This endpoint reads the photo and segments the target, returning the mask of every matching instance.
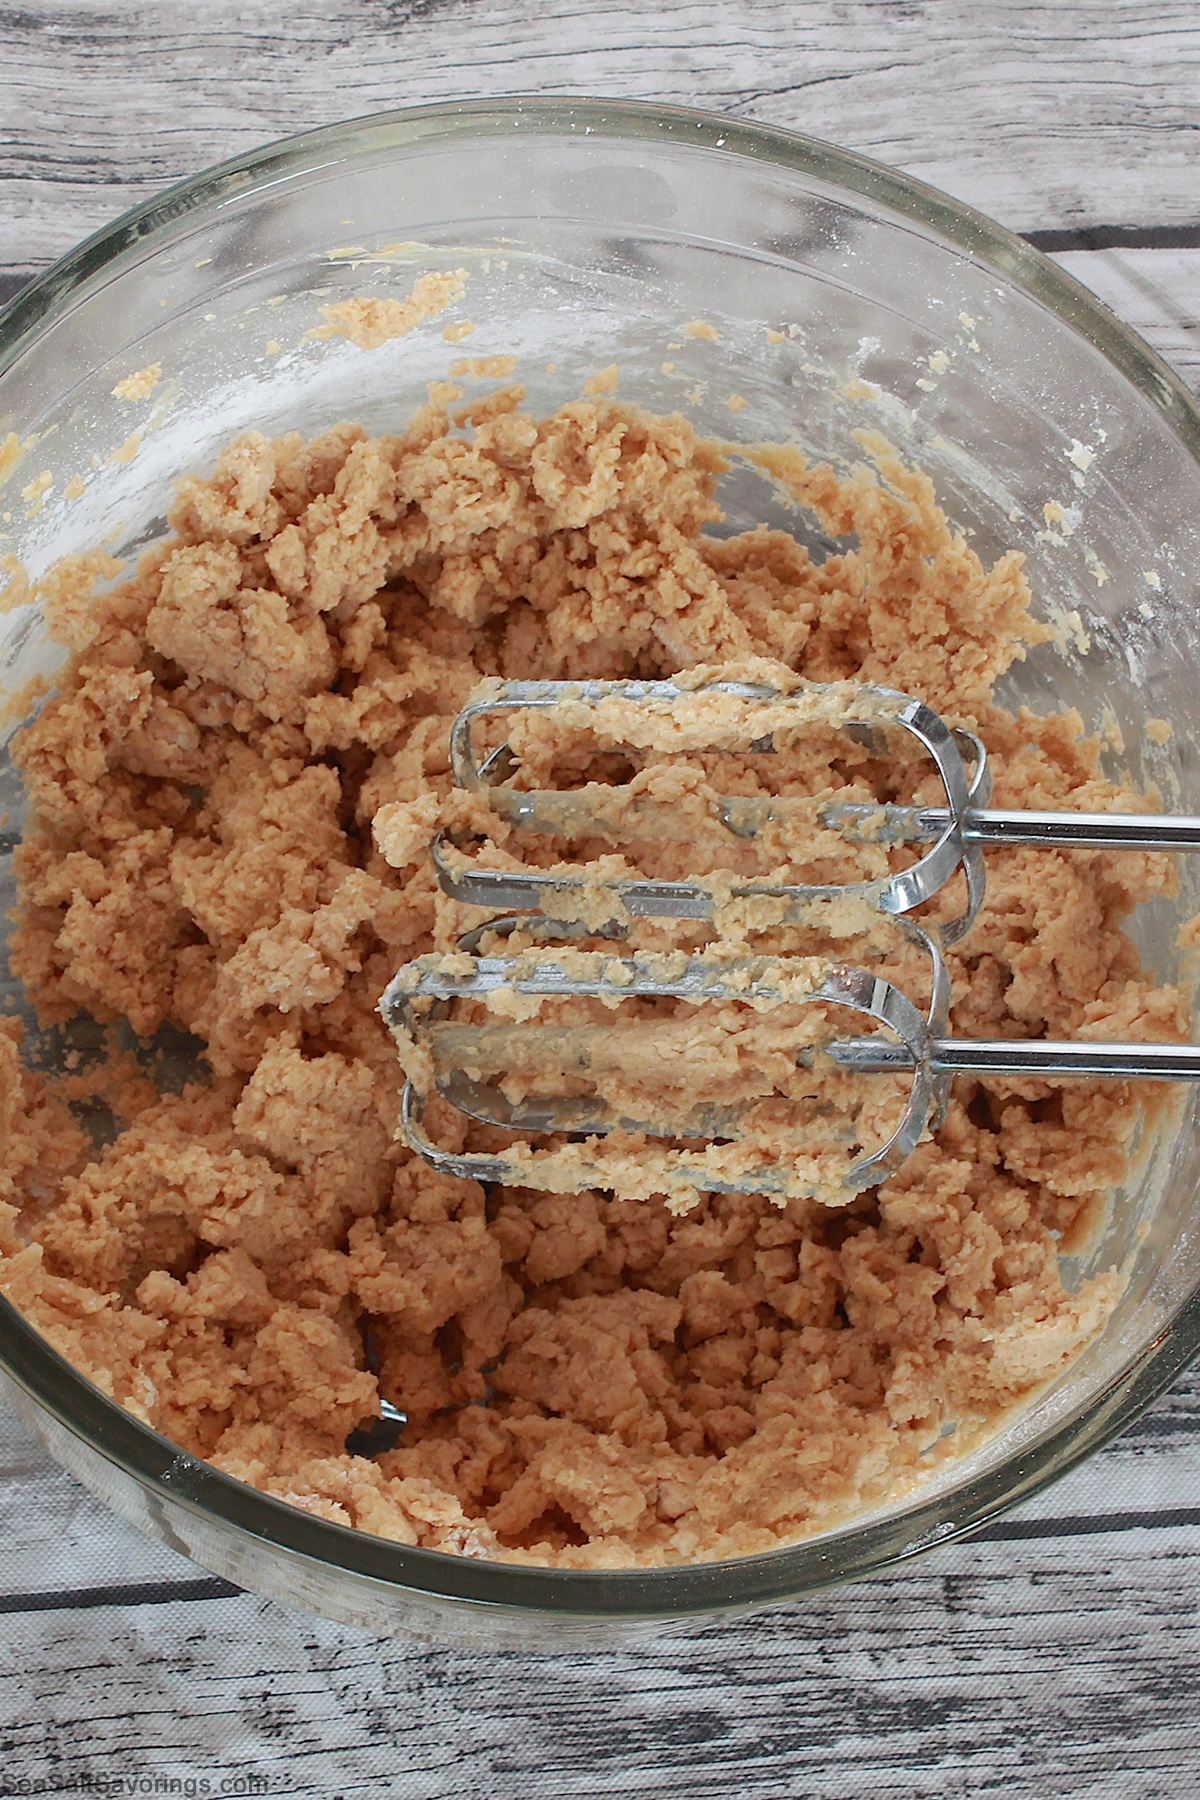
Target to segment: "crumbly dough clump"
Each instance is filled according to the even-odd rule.
[[[1129,1084],[960,1081],[944,1128],[882,1187],[844,1207],[710,1195],[680,1218],[659,1201],[484,1187],[435,1173],[395,1138],[401,1072],[376,1004],[401,962],[452,945],[479,916],[439,892],[426,849],[438,824],[455,822],[447,727],[482,677],[653,676],[762,657],[817,681],[874,681],[914,692],[989,743],[1000,805],[1123,807],[1076,715],[1015,716],[992,703],[992,684],[1036,633],[1017,555],[986,569],[938,510],[930,483],[874,439],[850,476],[768,447],[756,462],[852,549],[818,563],[785,531],[706,536],[724,455],[686,424],[603,399],[570,404],[539,422],[509,389],[450,416],[443,388],[400,436],[240,437],[209,477],[180,483],[168,537],[115,585],[107,558],[76,558],[42,585],[52,631],[76,654],[71,673],[18,744],[36,818],[19,855],[23,914],[13,960],[46,1023],[85,1013],[151,1035],[165,1021],[203,1040],[212,1081],[173,1095],[115,1063],[108,1092],[120,1129],[98,1153],[73,1120],[66,1090],[23,1069],[16,1025],[0,1030],[4,1289],[51,1341],[114,1398],[200,1458],[320,1516],[447,1552],[573,1567],[649,1565],[762,1552],[901,1493],[935,1467],[951,1422],[960,1446],[1059,1370],[1102,1323],[1120,1285],[1113,1273],[1066,1292],[1057,1259],[1122,1172],[1146,1095]],[[1001,848],[989,856],[987,909],[951,959],[959,1034],[1182,1037],[1180,995],[1150,982],[1119,922],[1137,902],[1170,887],[1163,857]],[[918,777],[883,796],[847,765],[845,737],[785,771],[784,794],[937,800]],[[346,1453],[346,1434],[374,1415],[381,1394],[409,1415],[399,1446],[375,1457]],[[759,793],[764,759],[729,753],[722,792]],[[487,1134],[435,1102],[430,1115],[441,1142],[487,1144]],[[677,759],[677,799],[717,776],[700,752]],[[652,845],[654,874],[688,873],[695,844]],[[787,932],[745,920],[767,950],[788,949]],[[529,725],[520,752],[536,773],[541,739]]]

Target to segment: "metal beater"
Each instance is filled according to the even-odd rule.
[[[518,765],[507,742],[478,761],[476,723],[495,714],[534,710],[595,729],[628,749],[723,748],[769,753],[790,730],[814,724],[837,727],[874,747],[891,727],[904,732],[934,764],[945,800],[937,806],[717,796],[713,823],[736,838],[757,838],[770,823],[802,829],[807,821],[857,842],[928,847],[904,870],[852,884],[594,879],[586,871],[480,868],[443,832],[431,850],[443,891],[473,905],[517,909],[466,934],[456,953],[420,957],[397,972],[380,1002],[409,1072],[401,1118],[410,1143],[432,1166],[474,1179],[566,1191],[614,1185],[606,1139],[635,1139],[618,1184],[626,1196],[660,1194],[681,1208],[702,1192],[742,1192],[843,1202],[895,1170],[942,1117],[954,1074],[1189,1080],[1200,1076],[1200,1048],[1191,1045],[952,1039],[946,1035],[951,979],[941,950],[968,932],[985,897],[984,848],[991,844],[1107,849],[1200,849],[1197,817],[991,810],[986,748],[974,734],[952,729],[922,701],[884,687],[797,681],[787,689],[750,681],[684,675],[668,681],[493,682],[458,715],[450,739],[457,785],[482,796],[489,812],[515,830],[619,841],[680,838],[680,820],[651,800],[630,810],[614,789],[524,791],[508,784]],[[623,1041],[607,1021],[531,1029],[518,1015],[561,998],[615,1007],[632,1000],[731,1004],[758,1019],[781,1007],[849,1012],[875,1027],[867,1036],[798,1032],[788,1061],[820,1078],[907,1073],[912,1080],[897,1123],[881,1145],[831,1173],[831,1140],[814,1093],[801,1086],[803,1127],[784,1152],[765,1162],[740,1135],[772,1101],[766,1090],[740,1105],[705,1099],[670,1122],[611,1105],[602,1088],[649,1034],[644,1021]],[[865,914],[895,919],[904,940],[928,957],[930,1001],[925,1011],[882,975],[831,959],[567,948],[577,942],[621,940],[635,918],[719,920],[723,905],[764,905],[767,923],[811,924],[849,899]],[[430,1085],[463,1114],[500,1130],[569,1140],[538,1149],[521,1142],[498,1150],[440,1150],[426,1135],[423,1118]],[[963,869],[966,901],[956,917],[929,930],[911,916]],[[598,1093],[526,1097],[510,1091],[554,1062]],[[495,1007],[500,999],[515,1017],[508,1023],[455,1023],[446,1016],[454,1001]],[[518,954],[478,953],[483,939],[517,933],[530,941]],[[704,740],[719,711],[727,742]],[[681,1033],[667,1020],[667,1056]]]

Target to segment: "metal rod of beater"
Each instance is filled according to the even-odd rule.
[[[1172,1080],[1200,1079],[1200,1046],[1163,1043],[1095,1043],[1075,1041],[932,1038],[928,1063],[934,1072]],[[913,1067],[913,1058],[905,1046],[874,1037],[837,1040],[822,1048],[839,1067],[862,1073],[902,1072]]]
[[[1137,849],[1169,851],[1200,851],[1200,817],[1190,816],[1056,812],[1013,809],[973,808],[963,814],[962,837],[970,843],[1024,846],[1061,846],[1089,849]],[[914,808],[914,835],[926,840],[938,837],[951,821],[945,808]]]

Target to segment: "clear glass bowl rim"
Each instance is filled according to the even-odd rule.
[[[114,1403],[52,1348],[10,1303],[0,1296],[0,1365],[29,1399],[87,1447],[158,1497],[159,1502],[322,1571],[402,1595],[466,1601],[480,1608],[582,1620],[663,1620],[785,1601],[822,1587],[882,1571],[919,1551],[970,1534],[1052,1482],[1120,1433],[1200,1354],[1200,1293],[1197,1288],[1156,1342],[1142,1350],[1106,1389],[1004,1462],[893,1517],[871,1520],[751,1558],[649,1569],[567,1571],[502,1564],[404,1546],[314,1516],[192,1459],[181,1481],[179,1448]],[[980,263],[1045,306],[1104,355],[1169,422],[1183,449],[1200,465],[1200,410],[1176,373],[1083,286],[1010,231],[928,184],[817,138],[689,108],[626,99],[513,96],[482,100],[465,99],[374,114],[289,137],[190,176],[93,234],[21,289],[0,315],[0,376],[36,337],[124,267],[139,263],[178,228],[288,179],[361,157],[493,136],[573,134],[651,144],[668,138],[708,154],[770,162],[897,214]]]

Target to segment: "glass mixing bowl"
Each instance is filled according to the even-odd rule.
[[[1157,786],[1168,806],[1200,812],[1200,415],[1171,371],[1074,281],[1001,228],[922,184],[817,141],[683,110],[632,103],[518,100],[433,106],[321,130],[202,173],[101,231],[20,294],[0,319],[0,443],[12,431],[0,546],[36,575],[58,556],[105,540],[122,554],[158,535],[171,477],[204,467],[240,428],[317,430],[345,417],[397,429],[456,353],[436,323],[369,354],[342,340],[305,339],[324,302],[363,294],[403,296],[425,269],[465,268],[472,355],[513,352],[536,410],[578,395],[583,379],[616,362],[623,397],[688,414],[700,429],[745,440],[789,438],[845,467],[856,428],[877,427],[933,477],[942,503],[985,560],[1016,544],[1058,638],[1017,665],[1001,697],[1046,709],[1072,703],[1121,750],[1112,763]],[[1200,1259],[1195,1200],[1200,1153],[1189,1097],[1179,1127],[1153,1146],[1071,1273],[1128,1263],[1129,1286],[1100,1338],[981,1448],[893,1507],[772,1554],[723,1563],[623,1572],[568,1572],[503,1566],[400,1546],[308,1515],[182,1454],[75,1373],[10,1306],[0,1305],[4,1393],[58,1459],[126,1517],[231,1581],[364,1627],[477,1645],[608,1644],[689,1616],[777,1603],[884,1567],[981,1524],[1100,1447],[1167,1386],[1200,1346]],[[8,734],[27,710],[30,679],[52,676],[62,658],[27,605],[0,616]],[[1134,923],[1145,957],[1169,979],[1178,924],[1200,908],[1191,869],[1178,900],[1144,907]],[[722,490],[732,529],[764,519],[795,525],[762,485],[741,474]],[[118,380],[157,362],[163,379],[142,402],[113,397]],[[23,816],[20,784],[7,762],[0,778],[10,848]],[[1176,724],[1167,746],[1147,741],[1143,726],[1155,714]]]

